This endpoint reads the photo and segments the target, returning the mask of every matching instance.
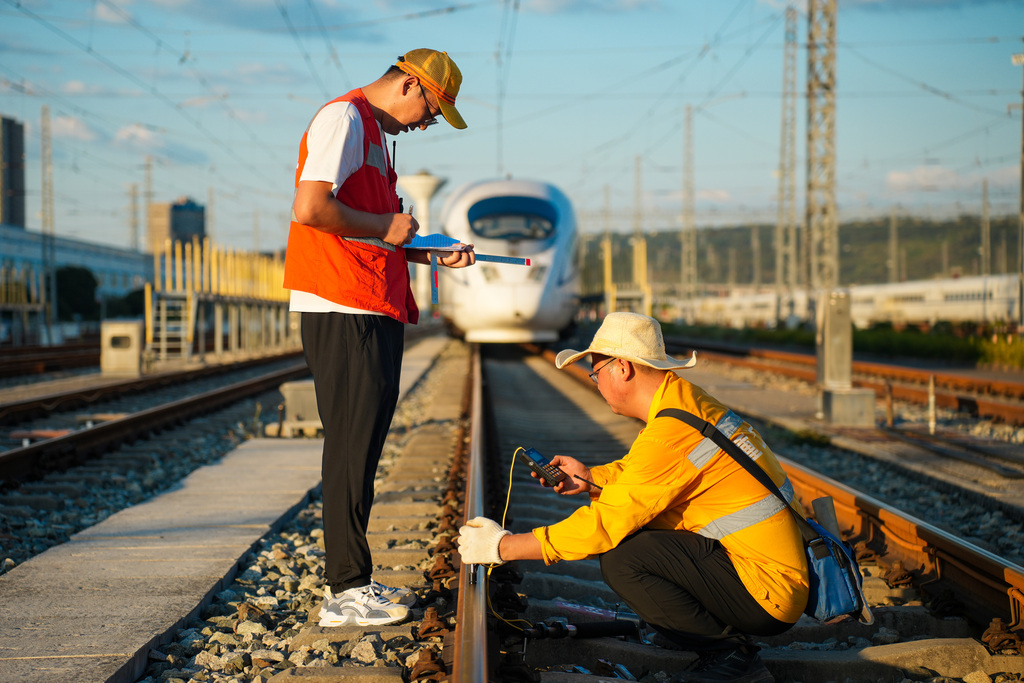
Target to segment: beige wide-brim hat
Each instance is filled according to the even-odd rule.
[[[660,325],[657,320],[644,315],[628,312],[614,312],[607,315],[587,349],[582,351],[567,349],[560,351],[555,359],[556,367],[560,369],[577,361],[588,354],[594,353],[626,360],[662,370],[683,369],[693,367],[696,363],[696,352],[687,360],[680,360],[667,355]]]

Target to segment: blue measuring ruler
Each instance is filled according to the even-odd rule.
[[[439,234],[430,234],[432,235],[416,236],[405,248],[409,249],[430,250],[439,250],[447,249],[458,243],[458,240]],[[480,254],[476,254],[476,260],[479,261],[531,266],[531,259],[527,258]],[[431,303],[435,305],[439,303],[438,288],[438,260],[436,251],[432,251],[430,255]]]

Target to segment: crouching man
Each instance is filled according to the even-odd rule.
[[[560,351],[555,362],[560,369],[590,355],[593,379],[613,413],[642,419],[646,424],[623,459],[590,469],[574,458],[556,454],[551,462],[570,475],[553,489],[561,495],[590,494],[591,502],[562,521],[521,534],[512,534],[493,521],[479,516],[460,528],[459,550],[463,563],[496,564],[515,560],[542,559],[546,563],[599,557],[604,581],[651,627],[675,644],[700,655],[690,671],[676,673],[673,682],[727,681],[758,682],[773,680],[747,636],[772,636],[791,628],[802,613],[808,597],[808,575],[801,534],[793,518],[779,500],[717,446],[677,418],[656,415],[665,408],[683,409],[709,421],[750,455],[802,514],[788,478],[771,450],[751,426],[703,390],[672,372],[695,364],[667,356],[659,323],[650,317],[626,312],[609,313],[586,351]]]

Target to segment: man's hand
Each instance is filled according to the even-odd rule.
[[[579,461],[568,456],[556,455],[551,458],[551,464],[565,472],[568,476],[552,488],[556,493],[566,495],[573,495],[593,490],[589,483],[592,479],[588,468]],[[547,487],[546,483],[535,472],[531,472],[531,476],[540,480],[541,485]]]
[[[386,217],[390,219],[386,227],[386,233],[382,241],[398,246],[403,246],[411,242],[416,235],[419,225],[415,218],[410,214],[400,213],[395,214],[387,214]]]
[[[494,565],[504,563],[499,554],[499,545],[502,538],[510,533],[492,520],[482,517],[475,517],[459,529],[458,548],[462,562],[469,564]]]
[[[438,256],[438,261],[440,264],[450,268],[461,268],[473,265],[476,261],[476,256],[472,245],[465,245],[464,249],[452,252],[436,252]]]

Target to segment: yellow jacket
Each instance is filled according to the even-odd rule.
[[[808,594],[808,574],[802,539],[797,525],[782,503],[713,443],[675,417],[654,417],[664,408],[679,408],[703,417],[753,457],[802,515],[799,503],[793,497],[792,485],[772,452],[751,426],[700,388],[669,372],[652,401],[647,423],[623,459],[590,469],[594,482],[603,488],[598,498],[559,523],[532,531],[541,542],[545,563],[591,558],[616,546],[624,538],[642,528],[686,530],[719,540],[729,555],[745,587],[769,614],[782,622],[795,623],[805,607]]]

